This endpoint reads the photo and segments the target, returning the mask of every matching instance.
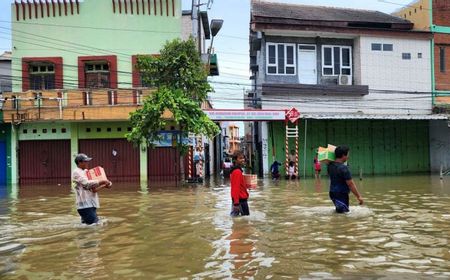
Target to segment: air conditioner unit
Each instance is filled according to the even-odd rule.
[[[352,76],[350,75],[339,75],[338,78],[338,84],[341,85],[352,85]]]

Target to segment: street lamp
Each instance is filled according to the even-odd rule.
[[[212,36],[210,46],[208,50],[208,62],[207,64],[209,69],[210,65],[210,60],[212,49],[214,38],[217,35],[221,28],[223,24],[224,20],[220,19],[212,19],[210,25],[211,34]]]

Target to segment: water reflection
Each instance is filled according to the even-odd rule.
[[[255,258],[254,252],[256,240],[251,238],[254,233],[254,229],[251,224],[246,221],[235,221],[232,226],[231,233],[226,239],[230,240],[229,247],[230,247],[229,252],[232,256],[232,261],[233,265],[232,274],[233,278],[241,279],[247,277],[254,276],[257,270],[258,266],[254,264],[252,268],[252,262]]]
[[[99,214],[104,222],[101,226],[82,226],[75,209],[73,193],[66,186],[29,186],[21,188],[16,197],[0,198],[0,279],[57,279],[66,278],[95,279],[99,278],[140,279],[277,279],[283,278],[328,279],[332,278],[351,279],[396,279],[401,277],[411,279],[450,278],[450,250],[448,246],[448,233],[450,229],[450,177],[443,181],[429,176],[380,177],[366,178],[356,183],[366,199],[366,205],[358,206],[352,196],[351,211],[348,215],[337,215],[328,197],[328,180],[324,177],[320,180],[260,181],[257,189],[251,191],[249,203],[252,214],[248,217],[230,218],[230,192],[228,180],[181,188],[141,190],[140,185],[115,185],[111,191],[102,193]]]

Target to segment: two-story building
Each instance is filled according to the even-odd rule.
[[[361,10],[252,1],[251,7],[250,60],[254,89],[249,93],[247,105],[267,109],[289,109],[293,107],[302,113],[299,122],[298,139],[287,138],[286,130],[290,124],[281,122],[263,122],[255,124],[260,158],[259,174],[268,173],[269,165],[274,159],[282,162],[288,159],[286,147],[298,147],[298,167],[299,175],[313,175],[313,159],[318,146],[347,144],[351,149],[351,165],[353,172],[367,174],[393,174],[409,172],[430,172],[429,128],[433,123],[447,117],[432,114],[430,47],[431,33],[427,31],[415,31],[410,21],[376,11]]]
[[[397,16],[408,20],[414,23],[414,30],[424,30],[432,33],[431,47],[432,49],[431,58],[432,72],[431,70],[433,112],[439,114],[445,114],[450,115],[450,74],[449,76],[450,66],[450,2],[445,0],[416,0],[392,13]],[[443,121],[441,122],[436,122],[430,128],[430,151],[434,159],[431,163],[431,169],[434,171],[440,170],[450,172],[450,127],[448,122]]]
[[[183,30],[193,35],[199,42],[199,51],[206,51],[201,41],[210,34],[206,15],[197,15],[198,25],[190,13],[182,13],[181,0],[142,1],[138,0],[69,0],[65,1],[16,1],[11,5],[12,25],[12,75],[17,82],[13,86],[13,92],[5,96],[3,111],[4,122],[11,124],[10,146],[12,151],[8,161],[11,183],[55,182],[66,183],[74,166],[73,159],[77,153],[83,152],[93,157],[92,166],[102,164],[112,181],[137,182],[146,185],[158,184],[166,180],[179,181],[181,161],[174,144],[177,133],[176,126],[169,126],[162,133],[163,138],[157,149],[149,149],[145,146],[135,147],[125,139],[125,135],[131,128],[128,121],[129,114],[138,108],[146,96],[150,95],[153,89],[142,83],[139,73],[135,66],[137,55],[157,55],[166,41],[185,37]],[[184,18],[193,25],[203,27],[194,33],[192,28],[187,28]],[[171,118],[170,113],[161,117]]]
[[[6,185],[8,176],[7,173],[8,169],[7,165],[8,159],[11,155],[8,145],[10,143],[8,140],[10,137],[10,126],[0,123],[0,186]],[[4,98],[3,97],[2,93],[11,91],[12,85],[13,80],[11,74],[11,52],[7,51],[0,55],[0,99]],[[3,103],[0,102],[0,120],[2,120],[3,116],[1,109]]]

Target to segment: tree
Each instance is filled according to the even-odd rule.
[[[216,124],[210,120],[200,107],[201,103],[206,101],[207,95],[211,88],[207,80],[207,71],[196,49],[196,44],[192,38],[186,41],[177,39],[167,43],[161,51],[159,56],[139,56],[137,60],[137,67],[141,74],[144,82],[156,87],[156,92],[145,99],[141,108],[130,114],[130,119],[133,129],[127,136],[128,140],[136,144],[140,144],[144,141],[149,146],[153,147],[155,141],[160,139],[159,131],[172,124],[178,125],[180,132],[180,137],[187,137],[189,132],[213,137],[218,134],[220,130]],[[166,110],[170,111],[173,117],[166,119],[161,117]],[[186,146],[182,141],[178,141],[178,145],[182,150],[186,150]]]

